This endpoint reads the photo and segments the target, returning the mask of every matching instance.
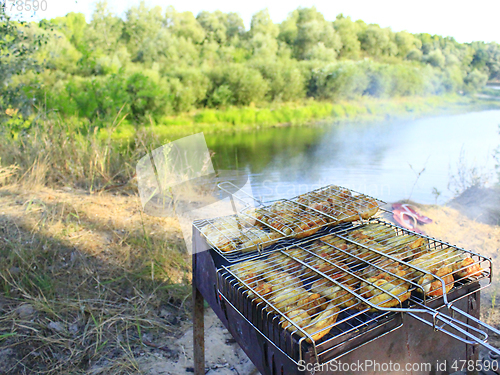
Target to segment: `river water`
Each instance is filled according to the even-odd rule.
[[[487,180],[487,184],[493,184],[496,180],[494,152],[500,145],[499,127],[500,123],[500,110],[486,110],[459,114],[451,114],[417,119],[391,120],[367,123],[354,123],[328,124],[309,127],[284,127],[229,134],[219,134],[205,137],[209,148],[215,152],[213,160],[217,169],[242,169],[249,174],[254,195],[265,200],[288,198],[326,184],[336,184],[375,196],[389,202],[410,198],[419,203],[443,203],[452,198],[457,185],[452,182],[460,179],[459,171],[463,172],[467,181],[471,170],[476,169],[476,174]]]

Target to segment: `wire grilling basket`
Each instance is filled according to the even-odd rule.
[[[498,353],[498,350],[486,343],[488,329],[496,333],[500,332],[454,306],[455,302],[491,284],[492,268],[491,259],[438,240],[411,232],[378,219],[365,220],[362,212],[356,212],[358,223],[347,227],[329,225],[333,223],[347,222],[355,216],[354,212],[341,211],[325,198],[332,186],[293,199],[285,203],[311,208],[331,219],[325,226],[332,229],[331,233],[316,232],[314,237],[275,245],[270,252],[254,253],[252,259],[235,264],[223,266],[218,270],[217,285],[219,298],[232,306],[254,327],[296,364],[303,359],[305,353],[313,352],[317,363],[328,363],[402,326],[405,313],[467,344],[482,345]],[[476,323],[485,329],[478,329],[455,318],[454,314],[465,316],[468,321]],[[444,315],[439,308],[446,308],[453,312],[452,316]]]
[[[295,197],[291,199],[282,199],[266,204],[251,197],[257,204],[257,208],[248,205],[238,214],[206,220],[197,220],[193,224],[205,238],[208,244],[225,259],[230,262],[235,262],[251,258],[259,254],[270,252],[292,240],[296,240],[308,237],[329,229],[337,230],[350,226],[350,223],[365,220],[373,216],[378,210],[385,203],[370,196],[337,186],[330,185]],[[227,182],[219,184],[220,189],[231,194],[231,197],[246,202],[243,198],[232,194],[226,189],[235,188],[233,184]]]

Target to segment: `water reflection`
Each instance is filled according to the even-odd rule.
[[[265,200],[291,196],[318,186],[332,183],[341,185],[391,201],[408,198],[424,203],[434,203],[433,187],[441,192],[438,203],[443,202],[454,195],[448,188],[451,174],[455,173],[462,148],[467,166],[474,166],[494,176],[493,150],[500,145],[498,130],[500,122],[500,109],[462,114],[440,116],[415,120],[386,121],[379,123],[361,124],[351,123],[295,128],[283,127],[243,133],[207,136],[207,144],[215,153],[213,160],[215,167],[221,169],[242,169],[249,173],[255,194]],[[419,178],[417,174],[424,169]]]

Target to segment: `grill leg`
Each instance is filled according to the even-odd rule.
[[[467,297],[468,299],[468,313],[478,319],[479,319],[480,315],[480,291],[477,292]],[[482,348],[479,346],[467,345],[467,360],[474,362],[472,363],[477,363],[479,356],[479,350]],[[467,319],[466,323],[476,328],[480,328],[478,324],[471,320]],[[470,375],[478,375],[478,371],[468,371],[467,374]]]
[[[194,375],[205,375],[205,358],[204,325],[204,299],[201,293],[196,286],[196,279],[194,278],[192,282],[193,288],[193,345],[194,367]],[[196,256],[193,254],[193,271],[195,268]]]

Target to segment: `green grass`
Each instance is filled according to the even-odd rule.
[[[450,95],[437,97],[422,97],[391,99],[382,99],[364,98],[357,100],[334,103],[329,102],[307,101],[300,103],[284,103],[271,105],[263,108],[249,107],[232,107],[218,110],[212,109],[203,109],[192,113],[163,118],[158,124],[147,127],[147,131],[163,140],[201,132],[207,134],[228,131],[240,131],[278,126],[297,126],[306,125],[320,121],[337,121],[368,120],[382,118],[387,115],[395,116],[420,115],[447,108],[474,104],[472,98]],[[124,139],[132,140],[134,135],[130,133],[122,132]],[[120,135],[114,135],[116,139]]]

